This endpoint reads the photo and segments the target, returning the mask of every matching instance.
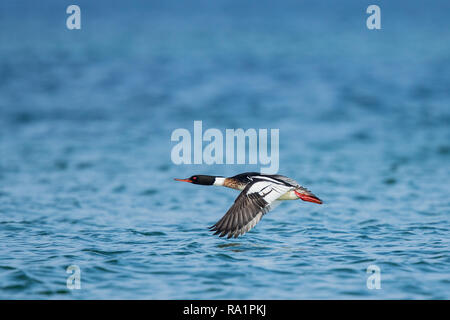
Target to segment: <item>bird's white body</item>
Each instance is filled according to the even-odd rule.
[[[289,191],[287,192],[277,199],[278,200],[296,200],[300,199],[294,191]]]

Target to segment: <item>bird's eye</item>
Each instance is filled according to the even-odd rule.
[[[196,180],[198,178],[195,176],[191,179]]]

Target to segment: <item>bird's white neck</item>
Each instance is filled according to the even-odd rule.
[[[214,181],[213,185],[218,186],[224,186],[225,180],[225,178],[223,177],[215,177],[215,183]]]

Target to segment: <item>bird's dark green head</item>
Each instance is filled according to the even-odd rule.
[[[194,175],[189,178],[185,179],[177,179],[175,178],[176,181],[188,182],[190,183],[202,185],[213,185],[215,181],[216,176],[202,175]]]

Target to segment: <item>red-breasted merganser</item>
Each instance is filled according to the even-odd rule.
[[[301,199],[305,201],[322,204],[322,201],[311,192],[292,179],[281,175],[266,175],[255,172],[249,172],[226,178],[219,176],[197,175],[192,176],[186,179],[174,179],[178,181],[188,182],[193,184],[222,186],[242,191],[236,199],[234,203],[224,216],[215,224],[209,228],[221,237],[227,235],[228,238],[237,237],[244,234],[250,230],[261,220],[262,216],[272,209],[278,204],[280,200],[294,200]]]

